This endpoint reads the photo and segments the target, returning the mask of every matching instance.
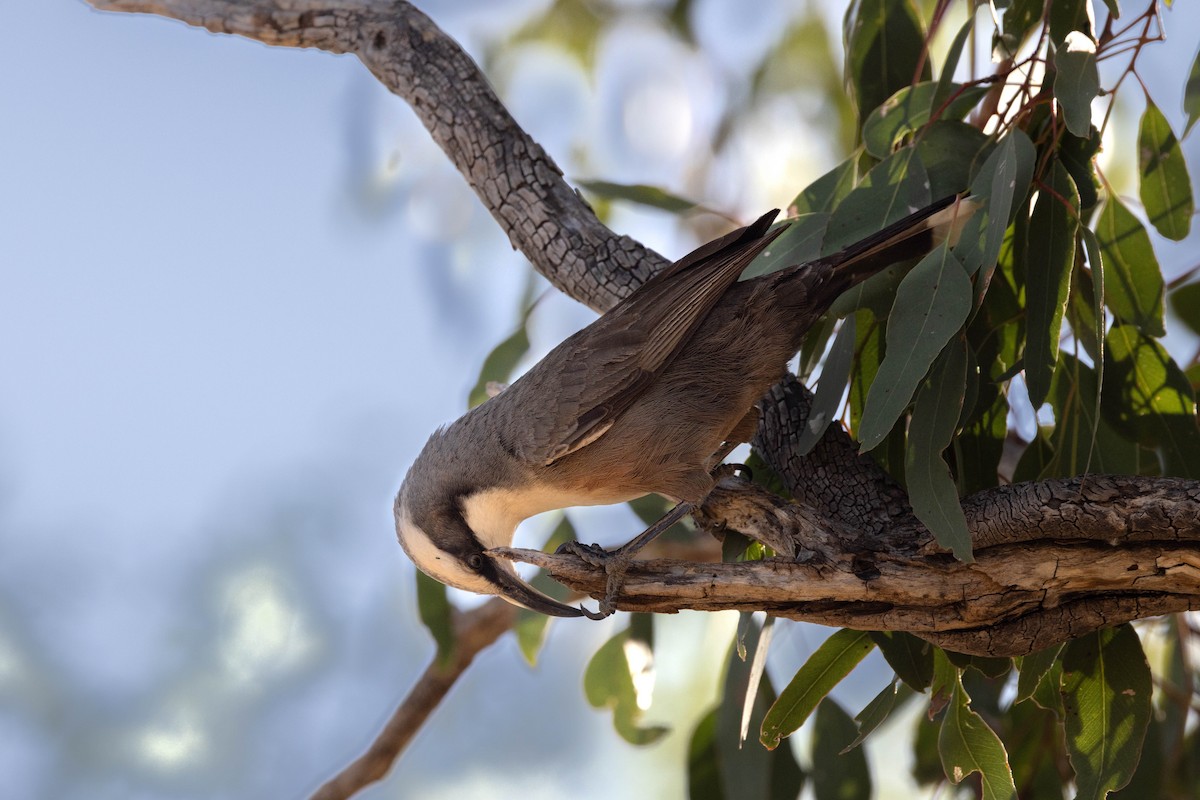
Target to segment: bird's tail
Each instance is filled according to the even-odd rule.
[[[809,266],[831,268],[832,288],[839,294],[897,262],[925,255],[948,239],[951,245],[956,243],[967,220],[975,213],[980,204],[968,197],[950,196],[913,213],[871,235],[813,263]]]

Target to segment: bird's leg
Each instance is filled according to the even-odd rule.
[[[689,513],[696,507],[694,503],[681,502],[665,515],[631,540],[615,550],[609,552],[598,545],[587,545],[577,542],[567,542],[560,546],[556,552],[574,554],[595,567],[603,567],[607,575],[605,596],[600,603],[598,612],[593,612],[581,607],[585,615],[592,619],[599,620],[611,615],[616,609],[616,600],[623,582],[626,571],[638,551]]]

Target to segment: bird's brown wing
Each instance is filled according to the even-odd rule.
[[[756,256],[784,229],[767,233],[777,211],[772,211],[751,225],[706,244],[662,272],[586,328],[564,341],[508,390],[513,409],[520,409],[521,426],[506,426],[513,439],[507,443],[519,457],[536,464],[548,464],[599,439],[667,367],[721,297]]]

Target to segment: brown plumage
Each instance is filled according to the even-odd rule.
[[[449,571],[443,560],[462,560],[511,540],[517,522],[540,511],[577,505],[615,503],[654,492],[682,502],[700,503],[711,489],[715,457],[752,435],[758,401],[780,377],[808,329],[844,291],[894,262],[930,251],[943,227],[953,229],[970,214],[947,198],[836,254],[739,283],[739,275],[785,228],[769,229],[777,211],[700,248],[662,272],[587,327],[565,340],[515,383],[431,438],[409,473],[396,504],[401,541],[419,566],[449,583],[487,592],[478,568],[463,577]],[[542,604],[538,609],[553,613],[575,612],[567,606]],[[532,605],[524,593],[518,602]]]

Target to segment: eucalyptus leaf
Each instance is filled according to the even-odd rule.
[[[621,737],[632,744],[648,744],[658,740],[668,732],[667,728],[660,726],[640,726],[640,718],[642,713],[637,701],[637,695],[626,646],[630,641],[630,632],[626,629],[613,636],[595,653],[585,669],[584,680],[585,696],[594,708],[607,708],[612,712],[614,728]]]
[[[1193,126],[1200,117],[1200,50],[1193,61],[1185,87],[1183,105],[1187,118],[1183,135],[1186,137],[1190,132]]]
[[[643,184],[625,184],[599,180],[578,180],[575,184],[588,193],[607,200],[619,200],[638,204],[674,213],[680,213],[703,207],[700,203],[671,193],[659,187]]]
[[[789,213],[800,215],[810,213],[832,211],[856,185],[858,157],[856,153],[807,186],[793,201],[789,208]]]
[[[857,736],[857,726],[847,713],[831,697],[826,697],[820,703],[816,711],[812,742],[812,782],[815,800],[871,800],[872,786],[865,754],[861,748],[847,749],[847,745]]]
[[[964,86],[951,82],[946,88],[948,92],[947,97],[935,104],[935,99],[939,90],[943,88],[940,83],[922,82],[899,90],[873,111],[864,123],[862,131],[864,148],[873,156],[882,159],[891,154],[895,145],[907,135],[925,125],[936,114],[939,120],[958,120],[967,114],[988,90],[987,86]]]
[[[952,439],[960,414],[964,395],[966,362],[965,341],[960,339],[949,344],[929,380],[924,383],[917,395],[910,423],[905,465],[908,494],[914,514],[934,535],[940,545],[951,550],[958,559],[968,563],[973,561],[970,535],[954,481],[942,454]]]
[[[911,83],[923,56],[925,35],[916,6],[911,0],[854,0],[847,10],[844,23],[846,66],[845,73],[854,93],[860,119],[864,119],[873,110],[899,89]],[[926,59],[917,79],[928,80],[932,71]]]
[[[1025,351],[1025,375],[1030,398],[1035,409],[1041,406],[1047,396],[1057,360],[1063,316],[1068,298],[1079,222],[1079,198],[1072,179],[1063,166],[1055,161],[1048,186],[1040,193],[1030,221],[1029,240],[1038,244],[1028,249],[1027,278],[1027,341]]]
[[[449,664],[453,658],[457,644],[457,640],[453,628],[453,608],[448,599],[446,586],[417,570],[417,596],[419,616],[422,622],[430,632],[436,644],[436,661],[443,666]]]
[[[1163,326],[1163,274],[1145,228],[1118,198],[1110,197],[1096,222],[1096,238],[1099,243],[1103,266],[1105,304],[1118,320],[1136,325],[1149,336],[1163,336],[1166,331]]]
[[[885,659],[895,672],[908,686],[917,691],[924,691],[931,684],[933,673],[933,656],[934,646],[910,633],[899,631],[877,631],[870,634]]]
[[[762,723],[760,740],[769,749],[775,749],[783,738],[794,732],[804,723],[820,701],[875,647],[870,635],[865,632],[842,629],[833,634],[816,650],[796,673],[767,713]]]
[[[871,169],[856,188],[848,194],[832,213],[821,249],[822,255],[829,255],[857,242],[931,203],[928,177],[915,148],[909,147],[896,152]]]
[[[1140,197],[1150,222],[1165,237],[1177,241],[1183,239],[1190,230],[1194,207],[1193,193],[1182,149],[1165,117],[1149,97],[1139,126],[1138,151]]]
[[[820,440],[830,424],[834,420],[848,381],[853,360],[856,337],[855,318],[850,316],[843,324],[836,337],[824,364],[804,429],[795,444],[795,453],[800,456],[807,455]]]
[[[908,405],[919,383],[938,354],[956,331],[962,327],[970,310],[972,297],[971,284],[964,267],[947,245],[943,245],[927,255],[908,273],[898,288],[887,328],[887,353],[871,386],[857,434],[863,450],[871,450],[882,441]]]
[[[1096,43],[1086,34],[1076,30],[1069,33],[1055,55],[1056,74],[1053,85],[1054,94],[1061,107],[1068,130],[1077,137],[1087,138],[1091,127],[1091,103],[1098,96],[1100,85],[1096,56]]]
[[[1132,777],[1140,756],[1143,740],[1151,715],[1151,675],[1138,636],[1129,624],[1093,632],[1067,643],[1062,652],[1062,694],[1066,716],[1064,720],[1069,757],[1075,773],[1078,800],[1103,800],[1109,792],[1123,787]]]
[[[977,713],[970,708],[970,698],[962,684],[960,676],[956,676],[945,716],[942,722],[938,738],[938,749],[946,777],[953,783],[958,784],[967,776],[976,772],[980,773],[984,800],[1016,800],[1017,794],[1007,753],[998,736]]]

